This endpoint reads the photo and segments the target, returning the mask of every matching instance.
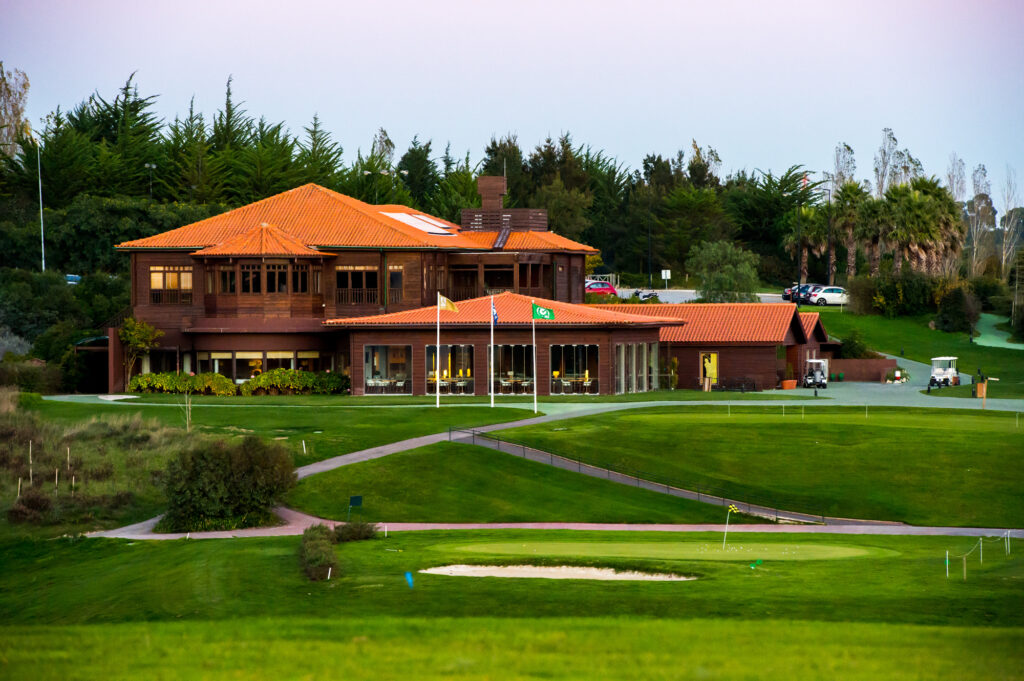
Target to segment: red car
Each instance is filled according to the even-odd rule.
[[[591,293],[599,295],[611,295],[618,296],[617,291],[611,283],[604,281],[587,281],[585,289],[587,293]]]

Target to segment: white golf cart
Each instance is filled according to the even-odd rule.
[[[803,387],[808,388],[819,388],[823,389],[827,388],[829,377],[828,359],[807,359],[803,382]]]
[[[929,386],[934,387],[952,386],[959,385],[959,375],[957,369],[957,357],[951,356],[944,356],[931,358],[931,373],[929,382]]]

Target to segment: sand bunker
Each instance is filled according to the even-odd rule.
[[[606,580],[629,581],[689,581],[697,578],[694,577],[664,573],[648,573],[629,571],[619,571],[609,568],[566,566],[542,566],[522,565],[500,566],[474,565],[460,565],[444,566],[420,570],[421,573],[451,576],[522,578]]]

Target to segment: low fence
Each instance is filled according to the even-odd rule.
[[[583,474],[678,497],[725,507],[735,505],[744,513],[774,520],[811,523],[825,523],[827,517],[822,514],[799,513],[776,508],[771,501],[746,498],[725,497],[726,491],[710,486],[679,481],[663,482],[652,479],[660,476],[642,471],[619,467],[614,469],[595,465],[575,458],[559,455],[491,437],[486,431],[470,428],[458,428],[450,427],[447,440],[483,446],[526,459]]]

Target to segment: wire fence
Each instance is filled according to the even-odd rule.
[[[579,458],[548,452],[523,445],[491,437],[488,432],[479,429],[450,427],[447,440],[483,446],[511,455],[586,475],[678,497],[725,507],[734,504],[744,513],[774,520],[825,524],[829,518],[821,513],[796,512],[777,508],[776,502],[745,496],[728,496],[729,490],[699,483],[668,479],[660,474],[618,466],[613,467],[588,462]]]
[[[960,559],[962,561],[963,581],[967,581],[967,558],[977,551],[980,565],[984,565],[984,548],[986,542],[991,543],[998,542],[1003,544],[1003,551],[1005,556],[1011,556],[1011,531],[1007,530],[998,536],[992,537],[980,537],[966,553],[950,556],[948,549],[946,552],[945,564],[946,578],[949,579],[950,560]]]

